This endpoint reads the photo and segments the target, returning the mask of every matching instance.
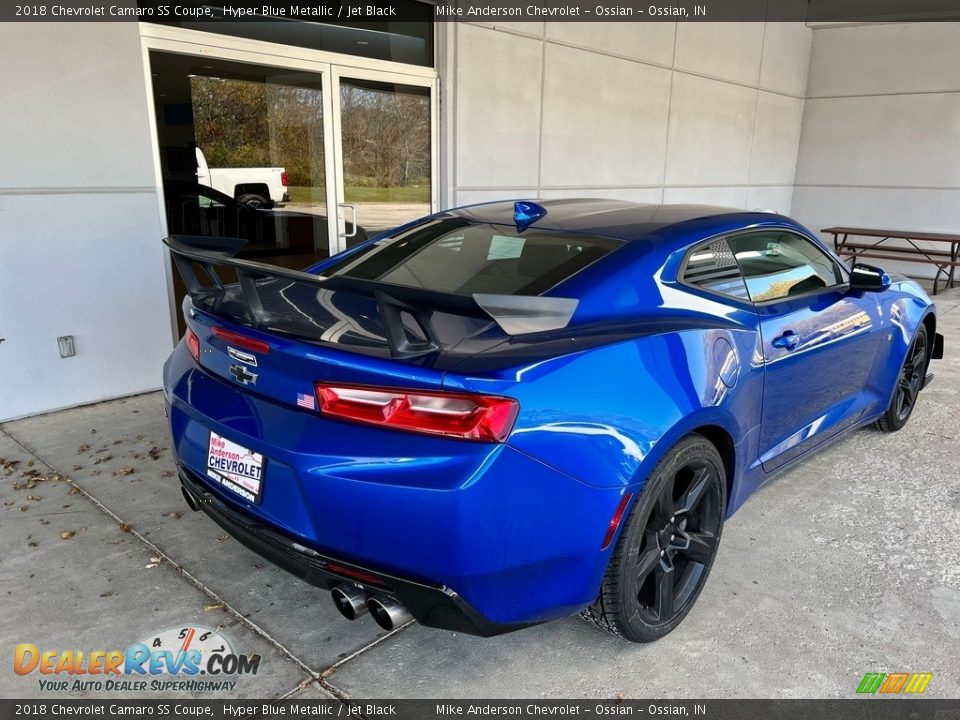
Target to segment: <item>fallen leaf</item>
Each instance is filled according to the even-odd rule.
[[[135,439],[136,440],[138,441],[143,439],[144,436],[142,434],[138,434]]]
[[[29,495],[26,499],[33,501],[40,501],[41,497],[34,495]]]
[[[171,477],[175,474],[171,471],[168,470],[161,473],[161,477]]]
[[[97,458],[94,463],[96,465],[106,462],[113,459],[112,454],[108,453],[105,455]]]
[[[229,534],[224,534],[216,539],[216,542],[221,543],[225,541],[229,538]]]
[[[103,593],[98,597],[105,598],[110,597],[114,595],[112,591],[108,591]]]
[[[28,461],[27,466],[29,467],[33,467],[35,462],[32,458],[31,460]]]
[[[96,434],[97,432],[97,430],[92,428],[90,432],[92,434]]]
[[[25,506],[21,506],[19,509],[20,512],[26,512],[29,508],[29,506],[23,505]]]
[[[16,467],[20,462],[19,460],[8,460],[0,457],[0,465],[2,465],[3,469],[12,469]]]
[[[126,522],[123,522],[119,523],[119,528],[122,533],[129,533],[131,528],[130,524]]]
[[[157,557],[151,557],[150,560],[153,563],[159,563],[161,562],[161,558]]]
[[[113,442],[114,445],[118,445],[122,443],[122,438],[118,439],[115,439]]]
[[[74,486],[73,488],[72,486],[68,492],[69,495],[76,495],[80,493],[81,492],[79,488]]]
[[[83,469],[83,466],[78,464],[73,467],[73,471],[76,472],[77,472]]]
[[[145,569],[152,569],[156,567],[158,567],[158,563],[150,563],[145,566]]]
[[[60,537],[65,540],[71,539],[76,535],[75,531],[64,531],[60,533]]]
[[[205,604],[203,608],[205,612],[207,612],[226,609],[224,603],[220,602],[210,603]]]
[[[77,450],[78,454],[87,453],[90,449],[90,445],[85,443],[79,446]]]
[[[154,460],[158,460],[160,456],[161,452],[162,452],[167,448],[162,448],[155,446],[149,450],[147,454]]]
[[[123,467],[113,472],[113,476],[124,476],[129,475],[135,472],[135,469],[132,467]]]
[[[183,513],[179,511],[171,511],[173,512],[166,513],[165,516],[174,519],[179,519],[182,517]]]
[[[38,547],[39,543],[36,541],[32,541],[28,543],[29,548],[30,547]]]

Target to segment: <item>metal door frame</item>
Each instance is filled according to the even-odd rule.
[[[438,74],[435,68],[360,57],[149,23],[139,23],[141,52],[154,165],[160,236],[165,237],[168,231],[164,201],[159,142],[149,56],[150,50],[247,63],[284,70],[307,72],[320,75],[324,118],[324,164],[328,231],[331,255],[346,247],[340,229],[342,224],[339,209],[344,200],[342,145],[340,115],[340,77],[430,87],[431,128],[431,211],[438,210],[439,170]],[[164,252],[163,257],[170,311],[169,321],[173,343],[178,341],[177,315],[180,311],[174,298],[173,267],[168,253]]]

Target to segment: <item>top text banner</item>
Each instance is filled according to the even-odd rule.
[[[960,0],[699,0],[652,3],[648,0],[585,0],[579,1],[545,0],[438,0],[434,2],[414,2],[410,0],[310,0],[259,2],[212,2],[208,0],[185,0],[181,3],[162,0],[62,0],[54,2],[1,3],[0,21],[54,22],[75,21],[217,22],[263,22],[308,21],[324,23],[456,21],[475,22],[611,21],[620,22],[797,22],[820,23],[857,22],[960,21]]]

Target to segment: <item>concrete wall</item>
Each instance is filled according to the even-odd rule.
[[[443,203],[449,205],[520,196],[549,197],[572,196],[614,197],[646,202],[701,202],[790,212],[812,32],[800,23],[560,23],[448,24],[441,27],[442,120],[446,153]]]
[[[960,23],[914,23],[819,29],[815,30],[794,197],[794,216],[814,229],[840,224],[891,229],[960,231],[960,73]],[[923,265],[874,260],[878,264],[919,276],[932,276],[930,269]]]
[[[138,26],[134,23],[60,24],[0,23],[0,95],[5,103],[0,123],[3,146],[0,181],[0,338],[0,420],[159,387],[162,360],[173,346],[163,256],[159,242],[160,226]],[[60,359],[56,337],[69,334],[76,336],[76,357]]]

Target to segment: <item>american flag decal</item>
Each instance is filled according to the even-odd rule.
[[[312,410],[316,410],[316,399],[313,394],[297,393],[297,405]]]

